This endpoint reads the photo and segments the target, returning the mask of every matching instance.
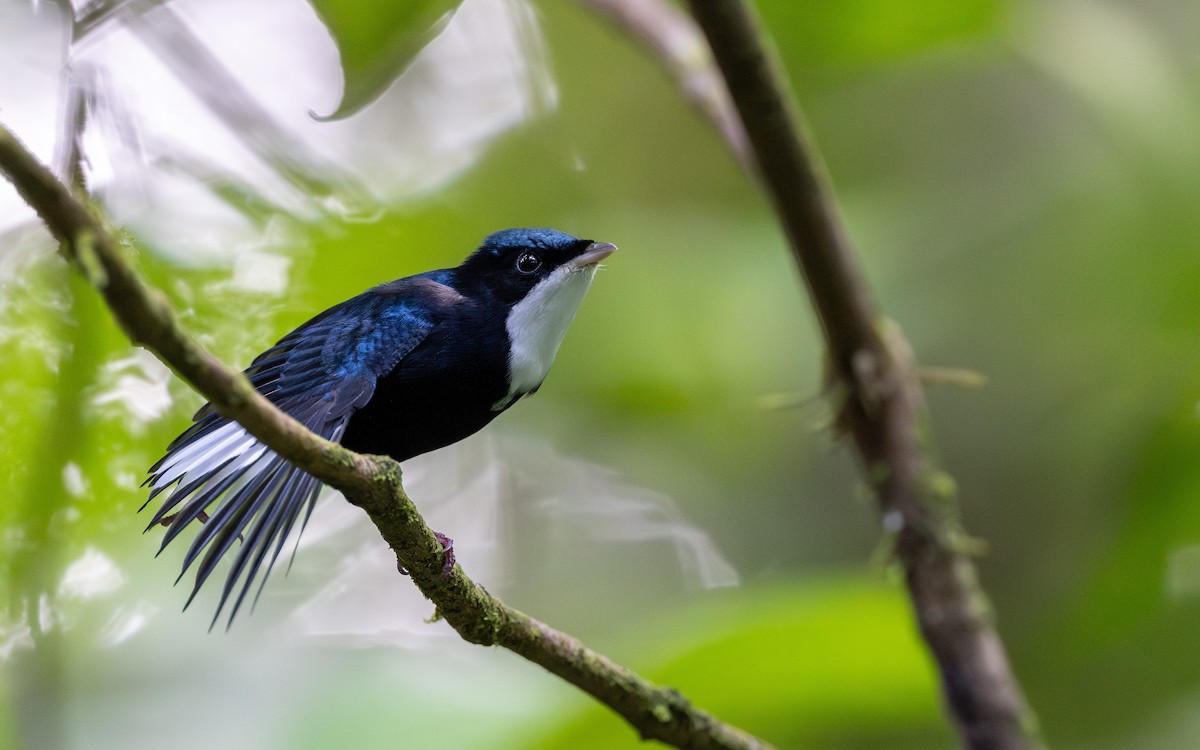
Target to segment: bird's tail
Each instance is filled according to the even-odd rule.
[[[199,560],[193,589],[184,608],[190,604],[223,557],[242,539],[228,575],[212,622],[213,626],[236,590],[226,627],[231,624],[257,578],[256,601],[293,528],[302,530],[311,514],[321,487],[320,481],[292,465],[250,435],[240,425],[207,408],[198,413],[196,422],[169,446],[166,455],[151,468],[146,484],[152,488],[147,504],[166,492],[166,497],[146,529],[167,525],[160,552],[195,519],[204,522],[184,557],[180,578]],[[338,441],[343,425],[338,425],[327,437]],[[315,413],[295,415],[304,423],[319,415]]]

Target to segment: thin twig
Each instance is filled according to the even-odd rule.
[[[88,207],[77,200],[7,129],[0,125],[0,168],[59,241],[64,255],[96,288],[133,342],[145,346],[207,398],[222,415],[235,420],[271,449],[320,480],[343,492],[347,500],[365,509],[420,591],[436,605],[438,612],[467,642],[503,646],[538,664],[596,698],[628,721],[641,736],[681,748],[741,750],[770,748],[768,744],[696,708],[673,689],[656,686],[572,638],[504,604],[468,578],[457,563],[448,573],[443,573],[443,548],[402,488],[399,464],[386,457],[362,456],[316,436],[257,393],[242,374],[218,361],[181,328],[176,315],[161,293],[146,286],[126,257],[126,249]]]
[[[898,327],[884,320],[844,230],[822,162],[811,146],[802,120],[760,24],[744,0],[688,0],[693,13],[707,37],[747,131],[764,184],[789,239],[793,257],[805,278],[829,348],[834,391],[844,395],[838,422],[852,437],[878,502],[886,530],[895,534],[895,555],[902,565],[920,629],[939,667],[945,699],[966,747],[1026,750],[1038,746],[1033,717],[1013,673],[974,566],[963,545],[950,483],[938,472],[920,440],[922,403],[916,360]]]

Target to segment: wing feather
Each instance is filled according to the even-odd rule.
[[[227,575],[213,623],[232,598],[230,625],[257,579],[257,599],[289,536],[300,520],[297,538],[307,523],[322,485],[314,478],[290,464],[207,403],[195,414],[193,424],[169,445],[165,456],[155,463],[145,484],[150,486],[149,500],[165,495],[149,526],[167,524],[161,548],[175,539],[185,527],[216,505],[184,556],[180,578],[195,564],[195,581],[187,602],[191,602],[238,540],[244,539]],[[377,380],[394,368],[434,330],[440,307],[462,298],[437,289],[442,286],[426,278],[415,277],[379,287],[329,310],[291,332],[254,360],[244,372],[255,389],[318,435],[339,441],[352,414],[371,399]]]

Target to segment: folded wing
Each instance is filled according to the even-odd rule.
[[[298,524],[301,531],[311,513],[322,485],[314,477],[298,469],[207,404],[195,415],[193,425],[170,444],[164,457],[152,467],[146,484],[152,488],[148,502],[166,493],[148,528],[167,524],[162,549],[195,519],[205,520],[185,556],[180,578],[197,563],[195,582],[188,605],[224,556],[242,539],[224,585],[213,624],[236,589],[237,593],[228,617],[232,621],[257,578],[260,592],[290,533]],[[377,379],[394,369],[433,330],[437,310],[424,299],[429,283],[405,285],[404,280],[379,287],[323,313],[291,333],[261,355],[244,372],[256,389],[313,432],[333,441],[339,441],[352,414],[371,399]]]

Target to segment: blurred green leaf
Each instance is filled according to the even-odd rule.
[[[715,592],[699,604],[677,613],[657,626],[634,634],[628,648],[642,653],[638,666],[652,680],[679,689],[695,704],[782,747],[929,747],[949,743],[949,733],[941,721],[935,676],[914,629],[909,608],[899,588],[850,577],[801,582],[759,585],[740,590]],[[535,747],[581,750],[640,746],[633,732],[604,709],[591,706],[580,718]]]
[[[798,3],[783,0],[759,3],[786,57],[798,56],[801,63],[807,65],[845,65],[856,66],[882,64],[944,44],[984,36],[994,29],[1001,15],[1001,4],[995,0],[930,0],[918,4],[907,0],[850,0],[846,2]]]
[[[328,115],[326,119],[338,119],[350,116],[377,98],[403,71],[443,27],[459,4],[459,0],[403,0],[396,2],[373,0],[311,0],[313,7],[325,24],[338,47],[344,78],[343,98],[336,111]]]
[[[1168,597],[1187,599],[1198,595],[1197,581],[1187,579],[1187,571],[1172,567],[1188,549],[1200,544],[1200,468],[1196,446],[1200,446],[1200,420],[1192,404],[1180,405],[1147,435],[1138,453],[1128,496],[1128,513],[1118,540],[1080,599],[1085,604],[1070,626],[1077,635],[1085,635],[1093,648],[1107,648],[1120,642],[1125,633],[1158,616],[1162,609],[1171,605]]]
[[[1056,700],[1046,701],[1057,729],[1062,735],[1088,737],[1100,732],[1120,731],[1131,713],[1148,712],[1195,685],[1200,669],[1195,660],[1146,658],[1151,653],[1183,654],[1194,648],[1196,630],[1200,627],[1200,581],[1194,561],[1200,545],[1200,462],[1196,459],[1200,436],[1200,418],[1191,402],[1173,409],[1141,439],[1127,492],[1128,510],[1116,539],[1089,578],[1071,598],[1071,607],[1040,644],[1040,651],[1055,667],[1050,677]],[[1192,395],[1200,393],[1200,383],[1191,388]],[[1128,685],[1139,685],[1137,691],[1128,691]]]

